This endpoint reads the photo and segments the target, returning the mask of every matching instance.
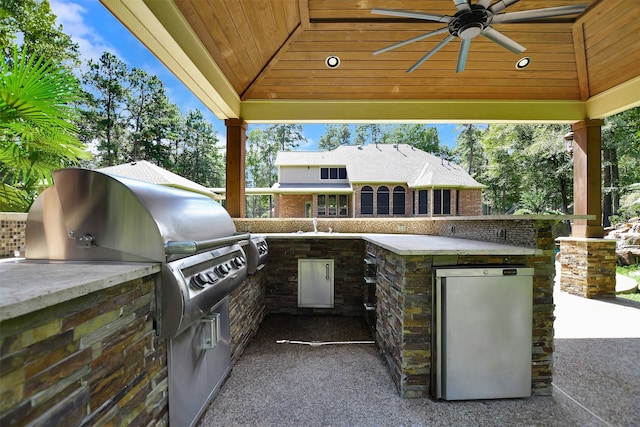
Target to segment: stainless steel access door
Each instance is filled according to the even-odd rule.
[[[170,426],[194,426],[212,399],[216,394],[230,370],[230,337],[229,314],[229,297],[227,296],[208,312],[202,319],[168,342],[169,348],[168,354],[169,384],[169,412]]]
[[[435,301],[436,325],[435,397],[450,400],[484,399],[526,397],[531,393],[532,347],[532,281],[533,269],[529,268],[483,268],[437,269]]]

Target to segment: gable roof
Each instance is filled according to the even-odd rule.
[[[407,184],[410,188],[433,187],[485,188],[458,165],[445,160],[407,144],[370,144],[360,146],[341,146],[331,151],[311,152],[290,151],[286,152],[279,152],[275,162],[278,167],[313,166],[324,167],[346,167],[348,179],[352,183],[366,184],[397,183]]]
[[[96,169],[100,171],[150,183],[163,185],[199,193],[207,196],[213,199],[220,198],[216,194],[205,187],[199,184],[144,160]]]

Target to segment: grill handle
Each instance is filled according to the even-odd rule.
[[[203,250],[207,250],[229,245],[244,240],[250,240],[250,233],[245,234],[238,234],[231,236],[217,239],[213,239],[198,241],[169,241],[164,245],[166,255],[181,254],[194,254]]]

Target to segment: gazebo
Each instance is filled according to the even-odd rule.
[[[567,123],[572,125],[574,144],[574,213],[583,217],[574,221],[572,239],[581,244],[603,236],[601,205],[600,132],[604,118],[640,104],[640,3],[635,0],[375,0],[354,1],[332,0],[162,0],[100,0],[103,4],[227,125],[227,209],[233,217],[244,217],[245,131],[248,123],[408,122],[441,123],[497,123],[514,122]],[[561,16],[548,16],[524,11],[569,6]],[[513,18],[501,23],[497,15],[518,12],[524,20]]]

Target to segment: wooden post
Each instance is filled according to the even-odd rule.
[[[247,123],[240,119],[228,119],[224,121],[227,129],[226,188],[226,209],[232,218],[245,218],[245,169],[246,147],[246,135]]]
[[[597,238],[605,236],[602,224],[601,179],[601,127],[605,121],[599,120],[585,120],[573,124],[572,128],[574,136],[573,158],[574,170],[574,215],[595,215],[595,220],[575,219],[572,232],[572,237],[589,238]]]

